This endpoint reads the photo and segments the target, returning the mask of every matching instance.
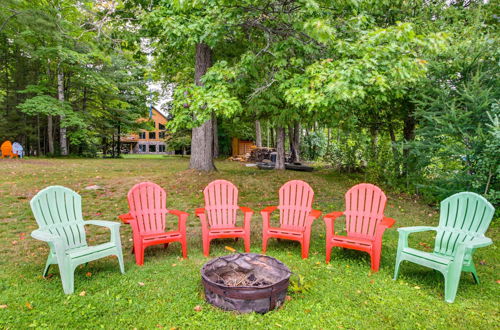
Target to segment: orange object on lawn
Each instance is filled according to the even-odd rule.
[[[282,239],[295,240],[300,242],[302,247],[302,259],[308,258],[311,228],[313,221],[321,216],[321,212],[312,208],[314,194],[313,190],[306,182],[299,180],[292,180],[283,185],[279,191],[279,206],[273,206],[267,207],[261,211],[263,222],[263,233],[262,252],[266,253],[267,243],[268,239],[272,237]],[[277,209],[280,211],[280,227],[270,227],[270,214]]]
[[[166,194],[165,190],[155,183],[149,182],[142,182],[131,188],[127,196],[130,212],[119,216],[122,221],[131,225],[133,232],[134,251],[137,265],[143,265],[144,261],[144,250],[149,246],[164,244],[166,248],[170,242],[180,242],[182,246],[182,250],[183,258],[187,258],[186,223],[188,213],[176,210],[166,208]],[[166,214],[171,214],[178,217],[178,225],[177,230],[169,231],[165,231],[166,227]]]
[[[3,142],[1,146],[0,145],[1,154],[1,158],[10,157],[8,158],[18,157],[12,151],[12,145],[11,141],[7,140],[8,141]]]
[[[253,212],[250,208],[238,206],[238,190],[235,185],[228,181],[224,180],[215,180],[208,185],[204,190],[205,208],[196,208],[195,215],[200,218],[202,229],[203,251],[205,256],[209,256],[210,244],[211,240],[217,238],[243,238],[246,252],[250,252],[250,223]],[[237,213],[238,208],[244,213],[244,222],[243,227],[236,227]]]
[[[375,272],[379,270],[380,260],[382,245],[382,239],[385,229],[392,227],[396,220],[384,216],[384,211],[387,199],[383,191],[378,187],[372,184],[362,183],[351,188],[345,195],[346,212],[333,212],[325,215],[324,219],[326,226],[326,262],[330,262],[331,250],[334,246],[363,251],[369,253],[371,257],[371,269]],[[347,236],[336,235],[334,225],[335,219],[343,215],[346,217],[346,226]]]

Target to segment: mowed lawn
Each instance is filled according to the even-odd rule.
[[[385,232],[380,272],[370,273],[369,257],[365,253],[334,248],[330,265],[325,264],[325,228],[322,218],[315,222],[312,233],[310,259],[300,259],[300,245],[293,242],[270,240],[268,254],[282,261],[303,278],[309,290],[305,292],[289,292],[290,298],[280,309],[263,315],[253,314],[242,315],[217,309],[204,302],[199,268],[209,259],[202,256],[200,222],[194,215],[194,209],[203,206],[202,188],[212,180],[222,178],[235,182],[240,192],[240,205],[250,207],[256,212],[252,219],[252,252],[261,252],[261,220],[259,209],[277,204],[279,187],[288,180],[299,179],[307,181],[315,191],[314,207],[326,213],[344,209],[343,195],[352,185],[364,181],[362,175],[343,175],[327,169],[310,173],[262,171],[229,161],[217,161],[217,173],[203,174],[188,170],[188,158],[166,157],[162,159],[46,159],[0,160],[0,327],[9,329],[33,327],[50,328],[220,328],[323,328],[454,328],[481,329],[498,327],[500,323],[499,309],[500,285],[498,242],[500,238],[498,220],[494,220],[486,235],[497,243],[476,251],[475,259],[481,284],[476,286],[470,274],[463,273],[455,303],[449,304],[443,301],[444,282],[441,274],[410,263],[402,263],[399,281],[392,280],[398,236],[395,227]],[[120,274],[116,258],[105,258],[77,268],[75,276],[75,294],[64,296],[57,266],[51,268],[49,278],[41,277],[48,251],[47,245],[30,237],[30,232],[37,228],[28,201],[41,189],[50,185],[64,185],[82,194],[84,218],[118,221],[117,215],[127,212],[126,193],[134,184],[146,180],[153,181],[166,189],[168,196],[167,207],[188,211],[189,259],[181,260],[180,244],[171,244],[166,250],[161,246],[149,248],[146,252],[144,267],[137,266],[131,253],[131,229],[126,225],[120,227],[127,274]],[[438,225],[438,212],[411,196],[398,194],[383,186],[388,196],[386,215],[397,220],[396,226]],[[230,253],[223,248],[228,245],[242,251],[244,242],[231,240],[213,241],[211,248],[211,257]],[[415,248],[431,251],[433,242],[433,232],[414,235],[410,242]],[[109,237],[107,230],[88,227],[88,243],[95,244],[106,241]],[[91,191],[83,188],[98,184],[104,189]],[[172,217],[168,225],[174,227],[176,218]],[[337,230],[341,232],[342,221],[337,224]]]

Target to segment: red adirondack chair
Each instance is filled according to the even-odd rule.
[[[378,187],[372,184],[362,183],[353,187],[345,194],[346,212],[333,212],[325,215],[324,219],[326,226],[326,262],[330,262],[331,250],[334,246],[358,250],[369,253],[371,257],[371,268],[374,272],[379,270],[382,242],[382,238],[384,231],[394,225],[395,220],[384,216],[384,211],[387,199],[382,190]],[[346,217],[346,226],[347,236],[342,236],[336,235],[334,225],[335,219],[343,215]]]
[[[235,185],[228,181],[224,180],[216,180],[207,185],[204,191],[205,208],[196,208],[195,213],[200,219],[202,226],[203,251],[205,256],[209,256],[210,244],[211,240],[217,238],[243,238],[246,252],[250,252],[250,223],[253,212],[250,208],[238,206],[238,190]],[[237,213],[238,208],[244,213],[244,222],[243,227],[236,227]]]
[[[293,180],[284,184],[279,191],[279,206],[273,206],[267,207],[261,211],[263,222],[263,232],[262,253],[266,252],[268,239],[272,237],[280,239],[296,240],[301,243],[303,260],[307,258],[309,249],[311,228],[313,221],[321,216],[321,212],[312,208],[314,194],[313,190],[306,182],[299,180]],[[277,209],[280,211],[280,227],[270,227],[270,214]]]
[[[144,261],[144,251],[147,247],[160,244],[164,244],[165,248],[172,242],[180,242],[182,246],[182,250],[183,258],[187,258],[186,223],[188,213],[176,210],[166,209],[166,191],[156,184],[151,182],[142,182],[132,187],[127,196],[130,212],[119,216],[122,221],[131,225],[133,232],[134,251],[137,265],[143,265]],[[178,226],[177,230],[171,231],[166,231],[166,214],[171,214],[178,217]]]

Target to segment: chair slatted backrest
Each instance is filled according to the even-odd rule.
[[[213,228],[230,228],[235,226],[237,218],[238,202],[238,188],[232,183],[225,180],[216,180],[207,185],[204,191],[205,209],[207,214],[209,225]]]
[[[139,232],[141,234],[149,234],[162,233],[165,231],[167,210],[166,205],[166,194],[165,190],[155,183],[149,182],[142,182],[133,186],[128,193],[127,197],[129,206],[130,213],[137,221]]]
[[[68,249],[87,246],[86,237],[82,215],[81,196],[72,190],[62,186],[51,186],[42,190],[35,195],[30,202],[31,208],[40,229],[47,231],[62,238]]]
[[[282,228],[296,230],[304,230],[306,223],[306,219],[309,213],[311,212],[314,195],[314,191],[306,182],[299,180],[291,180],[282,186],[279,191],[279,204],[278,208],[280,211],[280,223]]]
[[[469,192],[462,192],[453,195],[442,201],[440,205],[440,220],[436,238],[434,252],[445,255],[453,256],[459,243],[466,242],[478,237],[482,237],[488,228],[494,214],[494,207],[483,197],[475,193]]]
[[[369,239],[373,239],[375,235],[378,223],[383,219],[385,206],[387,199],[383,191],[378,187],[372,184],[363,183],[353,186],[345,195],[346,211],[344,212],[346,219],[346,229],[348,236]]]

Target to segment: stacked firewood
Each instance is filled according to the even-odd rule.
[[[270,159],[271,158],[270,153],[277,151],[273,148],[261,147],[256,148],[252,149],[248,160],[254,162],[261,162],[266,159]]]

